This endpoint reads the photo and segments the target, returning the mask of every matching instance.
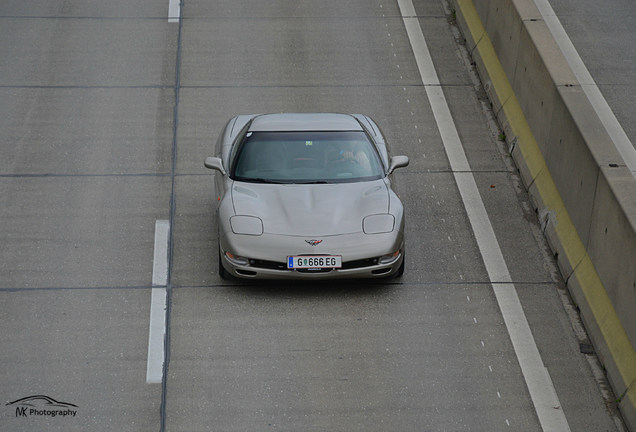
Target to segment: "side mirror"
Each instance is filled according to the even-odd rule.
[[[222,174],[225,175],[226,173],[221,159],[217,157],[207,157],[204,162],[204,166],[209,169],[213,169],[218,171]]]
[[[395,156],[391,158],[390,163],[388,174],[392,174],[395,169],[408,166],[409,162],[409,158],[407,156],[401,155],[399,156]]]

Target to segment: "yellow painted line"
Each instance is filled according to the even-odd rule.
[[[513,133],[518,139],[517,146],[520,150],[541,200],[548,210],[556,216],[555,232],[574,273],[615,364],[628,390],[625,396],[636,410],[636,352],[627,335],[587,252],[571,220],[523,112],[483,25],[472,0],[456,0],[467,25],[491,82]]]

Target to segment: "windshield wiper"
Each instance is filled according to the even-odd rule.
[[[241,178],[236,180],[247,182],[257,183],[276,184],[281,184],[284,182],[263,178]]]
[[[329,184],[329,182],[324,180],[295,181],[291,180],[283,181],[279,180],[275,180],[263,178],[255,178],[239,177],[235,177],[234,180],[238,181],[254,183],[277,184]]]

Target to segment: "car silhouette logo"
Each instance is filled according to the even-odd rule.
[[[310,240],[305,240],[306,242],[312,246],[316,246],[321,243],[322,243],[323,240],[320,240],[312,239]]]
[[[15,406],[15,416],[20,418],[33,416],[54,417],[67,417],[65,416],[75,417],[78,411],[78,406],[74,404],[66,402],[58,401],[46,395],[33,395],[16,400],[5,404],[5,406]]]
[[[48,396],[42,395],[36,395],[32,396],[26,397],[10,402],[6,403],[6,406],[13,405],[23,405],[36,407],[37,406],[62,407],[79,407],[76,405],[71,403],[58,401]]]

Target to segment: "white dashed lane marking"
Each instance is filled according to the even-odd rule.
[[[149,329],[148,355],[147,358],[147,383],[161,383],[163,378],[163,364],[165,356],[166,310],[166,290],[168,274],[168,246],[170,230],[170,225],[168,220],[157,220],[155,226],[155,236],[153,266],[151,303]]]
[[[181,13],[180,0],[169,0],[168,17],[168,22],[171,23],[178,23],[180,18]]]

